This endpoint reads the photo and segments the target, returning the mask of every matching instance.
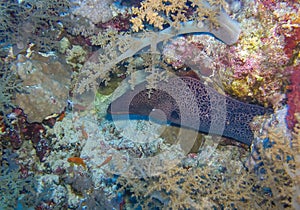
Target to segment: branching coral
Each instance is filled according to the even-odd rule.
[[[219,21],[217,18],[222,8],[227,8],[227,4],[224,0],[214,1],[185,0],[147,0],[142,2],[140,7],[133,7],[132,11],[135,16],[131,20],[133,27],[132,26],[133,31],[137,31],[141,30],[145,28],[145,23],[148,23],[159,29],[163,29],[165,24],[168,24],[176,27],[180,27],[181,22],[185,22],[193,18],[194,18],[201,23],[203,21],[208,21],[210,27],[215,27],[219,26]]]
[[[285,119],[286,109],[278,110],[273,118],[267,122],[265,129],[266,133],[260,136],[260,142],[256,143],[256,148],[259,154],[259,160],[257,154],[253,155],[256,159],[256,172],[260,180],[260,184],[263,188],[268,189],[271,199],[271,206],[282,208],[291,208],[296,205],[299,194],[299,173],[298,175],[299,167],[299,141],[297,131],[291,136],[289,131],[286,126]]]
[[[188,168],[178,165],[163,173],[154,176],[141,179],[131,179],[119,176],[118,181],[121,187],[119,190],[127,192],[127,195],[132,197],[136,202],[128,203],[128,209],[132,205],[150,208],[154,206],[162,208],[199,209],[213,208],[220,209],[225,208],[232,209],[276,209],[285,208],[290,209],[299,207],[299,174],[297,174],[299,169],[299,147],[298,134],[299,130],[298,126],[292,140],[287,134],[287,130],[284,126],[284,113],[280,111],[275,121],[271,120],[267,128],[266,136],[262,137],[262,141],[256,144],[252,158],[256,158],[255,168],[251,168],[247,171],[241,164],[240,160],[233,159],[221,153],[220,156],[223,162],[219,165],[215,158],[211,164]],[[215,154],[221,152],[215,150]]]

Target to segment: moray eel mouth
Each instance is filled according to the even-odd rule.
[[[113,120],[126,119],[132,120],[136,119],[149,120],[162,124],[168,124],[193,129],[203,133],[215,134],[236,140],[250,146],[254,137],[251,129],[250,124],[254,116],[268,114],[274,111],[257,105],[244,103],[219,93],[210,87],[205,85],[197,79],[189,77],[180,77],[180,82],[176,81],[162,82],[160,88],[152,90],[150,98],[145,83],[139,84],[132,90],[126,92],[110,104],[107,110],[107,119]]]

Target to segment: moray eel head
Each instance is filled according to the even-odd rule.
[[[116,116],[116,119],[122,119],[122,116],[129,116],[129,119],[140,119],[151,120],[163,124],[168,123],[176,125],[181,125],[181,117],[179,108],[176,100],[164,91],[160,90],[151,90],[151,94],[149,96],[149,90],[145,89],[145,85],[144,83],[135,87],[135,89],[124,94],[111,103],[108,108],[107,112],[109,116]]]

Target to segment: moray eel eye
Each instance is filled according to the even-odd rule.
[[[175,119],[176,120],[180,118],[179,113],[175,110],[171,112],[171,118]]]

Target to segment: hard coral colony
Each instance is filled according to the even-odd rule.
[[[31,0],[7,1],[1,0],[0,13],[1,24],[0,29],[0,114],[1,196],[0,209],[284,209],[300,209],[300,144],[300,90],[299,86],[300,78],[300,5],[299,1],[275,0],[73,0],[35,1]]]

